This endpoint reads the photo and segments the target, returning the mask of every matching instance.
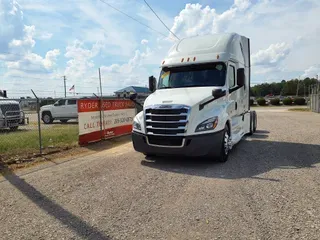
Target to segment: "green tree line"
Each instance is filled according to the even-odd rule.
[[[293,79],[288,81],[284,80],[280,82],[266,83],[259,84],[252,87],[251,88],[251,96],[259,97],[263,97],[269,94],[285,96],[296,95],[297,93],[297,88],[298,90],[298,95],[301,96],[308,95],[310,90],[310,86],[311,86],[318,83],[317,79],[313,78],[306,78],[303,80]]]

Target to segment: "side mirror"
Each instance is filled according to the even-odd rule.
[[[156,79],[152,76],[150,76],[149,79],[149,88],[150,92],[154,92],[156,89]]]
[[[137,97],[137,93],[130,93],[129,98],[131,100],[135,100]]]
[[[237,71],[237,83],[238,87],[241,87],[245,85],[245,75],[244,68],[239,68]]]
[[[219,98],[225,96],[226,92],[225,90],[219,89],[213,89],[212,92],[212,96],[215,98]]]
[[[54,103],[54,106],[58,106],[58,104],[56,103]]]

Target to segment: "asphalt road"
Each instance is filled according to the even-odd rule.
[[[228,162],[222,164],[196,159],[160,159],[146,160],[144,156],[134,151],[130,142],[115,148],[84,157],[74,158],[69,161],[22,175],[7,175],[0,183],[0,239],[188,239],[320,239],[320,114],[304,113],[258,111],[258,133],[242,141],[233,151]]]

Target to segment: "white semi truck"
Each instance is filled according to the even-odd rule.
[[[155,77],[149,77],[149,88],[152,93],[147,98],[144,103],[143,108],[134,118],[132,136],[133,145],[135,150],[148,156],[159,155],[205,156],[214,158],[222,162],[227,161],[230,150],[247,134],[251,134],[257,130],[257,116],[255,111],[251,111],[249,102],[250,96],[250,39],[235,33],[224,33],[192,37],[183,39],[176,43],[170,50],[166,58],[162,61],[160,77],[157,84]],[[137,96],[131,95],[132,100]]]

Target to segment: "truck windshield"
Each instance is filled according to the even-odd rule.
[[[191,65],[187,66],[162,69],[159,80],[158,89],[171,88],[196,87],[205,86],[225,86],[226,69],[226,65],[223,63],[209,63],[211,64]]]

